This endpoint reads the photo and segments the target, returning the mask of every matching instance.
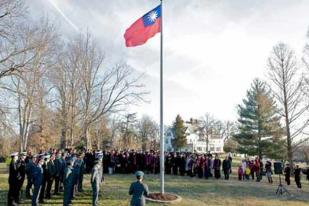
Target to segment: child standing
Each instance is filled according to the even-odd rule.
[[[246,180],[249,180],[249,178],[251,171],[249,166],[248,164],[245,170],[245,176]]]
[[[243,180],[244,172],[242,168],[242,165],[239,165],[238,170],[238,177],[239,181]]]

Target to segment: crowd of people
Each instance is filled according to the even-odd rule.
[[[204,178],[206,179],[211,178],[220,179],[223,172],[225,181],[229,179],[232,172],[232,155],[227,155],[222,161],[218,154],[201,154],[185,152],[165,152],[165,174],[195,177]],[[131,150],[133,151],[118,151],[104,152],[103,165],[104,173],[110,173],[108,174],[119,173],[127,174],[132,173],[138,170],[144,171],[148,174],[158,174],[160,169],[160,159],[159,152],[152,151],[148,152],[138,152]],[[240,181],[253,180],[257,182],[261,181],[263,176],[266,176],[269,183],[273,183],[272,174],[273,176],[273,165],[270,160],[262,161],[258,156],[253,159],[243,159],[236,172]],[[297,186],[301,189],[301,173],[305,175],[307,180],[309,180],[309,168],[301,169],[297,164],[293,172],[295,181]],[[290,185],[291,169],[289,164],[287,163],[283,169],[287,185]],[[88,150],[85,157],[85,161],[89,163],[91,169],[91,154]]]
[[[11,206],[20,204],[21,200],[21,190],[26,178],[27,180],[25,192],[26,198],[31,199],[32,206],[36,206],[40,203],[44,203],[44,199],[51,199],[53,195],[57,195],[61,192],[63,192],[63,205],[67,206],[71,204],[73,199],[77,193],[83,191],[83,179],[85,171],[84,153],[78,153],[74,150],[58,151],[54,149],[50,149],[47,153],[42,151],[38,154],[32,154],[31,152],[18,154],[17,152],[11,155],[12,159],[9,168],[9,180],[8,205]],[[104,179],[102,165],[103,153],[98,151],[99,152],[94,152],[94,157],[92,162],[91,175],[92,199],[93,205],[98,205],[98,197],[100,188],[100,184]],[[54,186],[53,194],[52,191],[52,187]]]
[[[130,150],[131,151],[118,151],[114,150],[109,152],[91,151],[76,152],[76,150],[70,149],[64,151],[52,149],[45,152],[41,151],[35,155],[30,152],[26,153],[13,153],[10,165],[9,180],[8,206],[20,204],[20,192],[26,178],[27,180],[25,192],[26,198],[31,198],[33,206],[44,203],[44,199],[49,199],[60,192],[64,193],[64,197],[63,206],[71,205],[72,200],[76,194],[83,191],[83,181],[85,173],[91,173],[92,199],[93,205],[98,205],[98,196],[100,188],[100,183],[104,180],[103,173],[114,174],[112,173],[131,174],[141,170],[147,174],[158,174],[160,171],[160,159],[159,152],[151,151],[147,152]],[[232,163],[233,159],[231,155],[227,155],[222,161],[218,154],[200,154],[184,152],[165,152],[165,174],[195,177],[208,179],[211,178],[220,179],[222,172],[225,180],[229,180],[232,169]],[[238,179],[241,181],[252,180],[261,181],[263,175],[267,177],[269,183],[273,183],[272,176],[273,173],[271,160],[264,163],[257,157],[254,159],[247,159],[242,161],[238,168]],[[301,173],[305,174],[308,181],[309,179],[309,169],[302,169],[296,166],[294,170],[295,181],[298,188],[301,188]],[[290,184],[291,168],[287,163],[284,169],[285,180],[288,186]],[[52,193],[52,186],[54,188]]]

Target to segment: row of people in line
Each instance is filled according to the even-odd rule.
[[[20,193],[26,177],[27,178],[26,193],[26,198],[32,199],[32,206],[36,206],[40,203],[44,203],[44,199],[50,199],[52,196],[52,187],[54,184],[54,190],[53,195],[58,195],[60,191],[64,193],[64,198],[63,205],[66,206],[70,204],[76,193],[83,191],[83,178],[85,170],[85,166],[83,158],[83,154],[74,152],[70,150],[66,152],[58,152],[55,150],[51,150],[45,153],[42,152],[36,155],[32,155],[31,152],[27,153],[14,153],[11,155],[12,159],[9,168],[9,181],[8,204],[9,206],[14,205],[18,205],[21,201]],[[97,205],[98,203],[99,184],[103,181],[103,172],[102,165],[103,153],[99,152],[96,152],[91,173],[91,181],[93,192],[93,205]]]
[[[87,151],[84,153],[78,153],[74,150],[69,150],[65,152],[58,151],[54,149],[51,149],[45,153],[41,151],[38,155],[32,155],[31,152],[25,153],[21,153],[18,157],[17,153],[12,154],[12,161],[10,165],[10,172],[9,181],[10,187],[8,195],[8,201],[9,205],[18,204],[20,201],[20,192],[26,176],[27,180],[26,197],[30,198],[30,190],[33,186],[32,195],[32,205],[37,205],[38,202],[43,203],[45,198],[50,200],[52,185],[54,185],[54,194],[57,194],[64,189],[64,204],[68,205],[77,192],[83,191],[83,179],[84,173],[93,173],[96,168],[95,176],[103,179],[103,173],[133,173],[137,171],[142,171],[155,174],[159,173],[160,161],[159,153],[152,151],[148,152],[120,151],[103,152],[100,156],[100,161],[98,161],[98,155],[96,151]],[[191,177],[195,176],[207,179],[213,177],[217,179],[221,178],[221,171],[223,171],[225,180],[228,180],[232,169],[232,156],[226,156],[222,163],[218,155],[206,154],[181,153],[165,152],[165,173],[175,175],[187,175]],[[261,180],[262,176],[265,172],[269,182],[272,183],[272,177],[271,162],[267,160],[264,173],[263,162],[257,157],[255,160],[243,160],[238,169],[238,175],[240,180],[246,179],[250,176],[257,181]],[[295,180],[298,187],[301,187],[300,178],[300,173],[296,167],[295,174]],[[290,185],[290,170],[286,167],[285,172],[287,184]],[[93,192],[94,196],[93,201],[96,202],[98,192]],[[309,179],[308,169],[302,171]]]
[[[218,155],[206,154],[197,154],[185,152],[173,153],[175,152],[165,152],[165,174],[180,175],[182,176],[187,175],[192,177],[196,176],[202,178],[202,177],[206,178],[214,177],[217,179],[221,178],[221,170],[224,175],[224,179],[228,180],[231,172],[232,172],[232,158],[229,154],[222,162]],[[151,152],[138,152],[132,151],[119,151],[104,152],[104,173],[134,173],[134,171],[139,170],[149,173],[158,174],[160,166],[160,159],[159,152],[149,151]],[[272,168],[273,166],[270,160],[264,162],[258,157],[250,160],[248,158],[243,160],[242,161],[238,168],[238,174],[239,180],[246,180],[251,178],[252,180],[261,181],[262,176],[266,176],[269,183],[273,183],[272,174]],[[297,166],[293,172],[296,185],[301,189],[301,173],[305,174],[308,181],[309,179],[309,168],[305,169],[302,169]],[[285,178],[288,185],[290,184],[291,170],[288,163],[285,168]]]

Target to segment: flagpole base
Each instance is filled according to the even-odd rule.
[[[145,197],[146,201],[151,202],[165,204],[177,204],[181,202],[182,201],[182,197],[178,195],[171,193],[166,193],[162,194],[158,192],[159,193],[150,193],[146,198]]]

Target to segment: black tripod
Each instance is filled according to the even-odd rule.
[[[284,195],[282,194],[287,193],[289,196],[290,194],[287,190],[282,184],[281,179],[281,174],[279,174],[279,183],[276,193],[278,195]]]

